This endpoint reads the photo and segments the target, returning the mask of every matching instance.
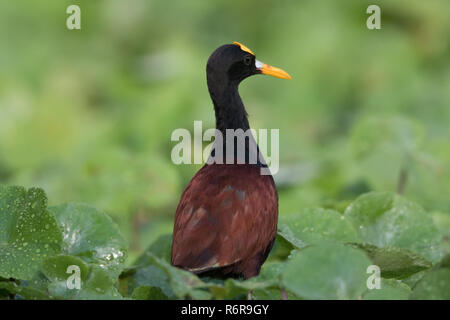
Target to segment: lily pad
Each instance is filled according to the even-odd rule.
[[[50,296],[56,299],[95,300],[102,299],[100,300],[122,299],[122,297],[116,288],[113,280],[105,269],[95,266],[86,266],[81,259],[69,256],[59,256],[43,262],[43,268],[44,272],[49,281],[46,285],[46,290]],[[80,267],[80,287],[69,286],[68,279],[75,274],[67,274],[67,267],[72,264]]]
[[[376,246],[380,248],[389,247],[394,247],[405,248],[424,257],[432,262],[437,262],[442,258],[442,254],[440,246],[440,236],[438,231],[434,224],[431,216],[420,206],[402,197],[392,193],[384,192],[372,192],[358,197],[354,202],[349,205],[345,212],[345,217],[348,218],[357,230],[362,243],[368,243]]]
[[[312,209],[305,209],[294,215],[289,216],[281,221],[278,233],[293,245],[298,248],[303,248],[309,245],[322,243],[327,241],[352,242],[358,241],[358,235],[352,224],[342,215],[338,212],[330,209],[314,208]]]
[[[69,270],[76,268],[81,280],[84,281],[87,279],[89,273],[89,269],[88,265],[83,262],[80,258],[73,256],[58,255],[48,258],[42,262],[41,271],[49,280],[54,281],[62,281],[66,282],[70,275],[75,272]]]
[[[61,228],[63,235],[63,243],[62,254],[68,255],[77,256],[87,263],[96,265],[108,271],[112,279],[117,279],[123,267],[127,254],[127,244],[120,232],[117,226],[110,217],[90,206],[83,204],[70,203],[48,208],[56,218]]]
[[[0,276],[7,278],[13,278],[27,280],[32,278],[35,273],[39,268],[41,261],[45,258],[60,252],[62,239],[61,232],[54,217],[47,210],[47,199],[43,189],[33,188],[27,190],[22,187],[8,187],[0,186]]]
[[[373,264],[362,250],[343,245],[333,244],[325,244],[327,245],[312,246],[295,252],[287,262],[285,267],[281,275],[282,285],[297,296],[306,299],[358,299],[367,288],[366,281],[368,276],[366,272],[368,266]]]
[[[375,288],[367,291],[363,295],[363,300],[408,300],[411,290],[407,285],[397,280],[387,279],[381,279],[381,285],[379,290]]]
[[[419,300],[450,300],[450,255],[446,255],[443,259],[438,265],[424,275],[423,278],[416,283],[410,296],[410,299]]]

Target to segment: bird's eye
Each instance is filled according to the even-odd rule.
[[[252,57],[250,56],[245,56],[243,61],[245,65],[249,66],[250,65],[252,61]]]

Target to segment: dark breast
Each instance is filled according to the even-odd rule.
[[[213,164],[204,166],[193,178],[183,193],[176,212],[173,236],[172,253],[172,265],[200,274],[206,274],[220,277],[225,276],[248,278],[257,275],[271,248],[276,235],[278,212],[278,197],[272,176],[261,175],[259,166],[244,164],[225,165]]]

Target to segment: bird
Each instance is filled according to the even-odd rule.
[[[229,278],[248,279],[258,275],[273,246],[277,233],[278,211],[278,195],[272,174],[261,174],[261,169],[268,168],[253,137],[245,136],[244,143],[239,144],[236,138],[224,138],[222,146],[214,144],[210,157],[203,167],[195,174],[183,192],[175,213],[171,252],[171,265],[189,271],[197,275],[225,279]],[[282,69],[260,62],[249,48],[238,42],[219,46],[210,56],[206,65],[207,84],[210,96],[214,106],[216,121],[216,134],[226,135],[227,129],[246,131],[250,129],[247,113],[238,91],[239,83],[252,75],[264,74],[284,79],[291,79],[290,75]],[[240,145],[245,150],[243,159],[238,153]]]

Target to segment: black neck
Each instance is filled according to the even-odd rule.
[[[210,95],[214,105],[216,120],[216,129],[220,131],[223,137],[223,154],[225,155],[231,142],[226,139],[226,130],[231,129],[236,130],[241,129],[245,132],[250,129],[248,118],[246,111],[238,91],[238,84],[230,83],[225,86],[211,86],[209,82],[208,84]],[[256,148],[251,148],[249,139],[245,139],[245,162],[249,164],[249,155],[256,152],[257,166],[266,166],[259,153],[259,149],[256,144]],[[234,153],[236,159],[237,157],[237,142],[234,138]],[[213,149],[211,154],[215,157],[215,150]]]
[[[238,92],[237,84],[229,83],[228,85],[222,88],[209,88],[210,94],[214,105],[216,120],[216,129],[220,130],[224,135],[226,129],[242,129],[245,131],[250,128],[246,111]]]

